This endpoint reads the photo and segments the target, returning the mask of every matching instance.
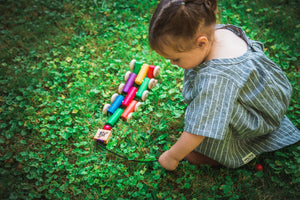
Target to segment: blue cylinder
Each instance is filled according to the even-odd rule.
[[[108,114],[112,115],[117,109],[118,108],[120,107],[124,99],[125,98],[121,95],[118,95],[112,104],[107,111]]]

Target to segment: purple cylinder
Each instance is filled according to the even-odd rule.
[[[131,73],[129,76],[129,77],[122,91],[123,92],[128,93],[130,89],[133,85],[137,75],[135,73]]]

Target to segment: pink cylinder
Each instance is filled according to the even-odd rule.
[[[127,95],[124,100],[123,99],[122,105],[127,107],[134,98],[138,90],[136,87],[132,87],[129,91]]]

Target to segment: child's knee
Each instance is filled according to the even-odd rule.
[[[218,162],[204,155],[194,151],[190,152],[185,158],[185,160],[187,160],[190,164],[195,165],[202,165],[206,164],[214,166],[216,166],[221,165]]]
[[[193,151],[191,152],[187,155],[186,156],[184,159],[185,160],[192,164],[192,163],[194,159]]]

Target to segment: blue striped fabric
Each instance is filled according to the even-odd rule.
[[[198,146],[195,150],[215,160],[228,167],[236,168],[241,166],[252,160],[255,156],[264,152],[273,151],[295,143],[300,140],[300,132],[290,121],[285,115],[290,100],[292,89],[290,84],[283,72],[276,64],[266,57],[263,51],[263,45],[259,42],[248,39],[240,28],[232,25],[218,25],[217,28],[225,28],[234,32],[248,43],[249,47],[248,51],[243,55],[237,58],[219,59],[213,59],[185,72],[182,95],[185,101],[188,105],[185,115],[185,131],[193,134],[206,136],[205,140]]]

